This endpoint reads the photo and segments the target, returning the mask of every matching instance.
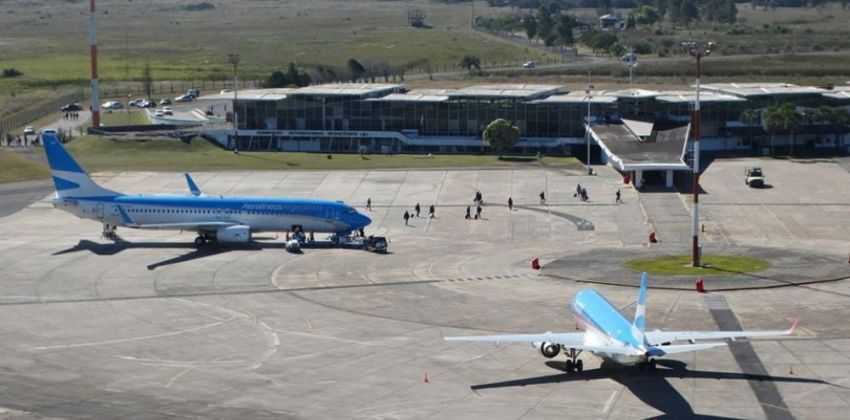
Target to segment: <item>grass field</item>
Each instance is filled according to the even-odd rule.
[[[766,270],[769,265],[767,261],[755,258],[742,256],[704,255],[702,259],[702,267],[691,267],[690,256],[666,256],[654,258],[629,260],[625,263],[626,267],[636,272],[646,272],[650,274],[673,275],[693,275],[708,276],[733,275],[739,273],[751,273]]]
[[[114,140],[108,137],[85,136],[70,142],[68,149],[89,171],[204,171],[227,170],[277,170],[300,169],[327,170],[352,169],[433,168],[474,167],[503,167],[537,165],[535,163],[500,160],[495,156],[485,155],[436,155],[431,158],[419,155],[371,155],[367,156],[335,154],[329,160],[325,154],[307,153],[246,153],[234,154],[198,138],[189,144],[174,140]],[[574,158],[548,157],[543,160],[548,167],[581,168],[581,164]]]
[[[106,126],[135,125],[147,125],[151,123],[144,110],[126,109],[124,110],[120,110],[104,113],[101,116],[101,125]]]
[[[42,164],[29,160],[21,156],[14,152],[0,149],[0,183],[13,182],[49,178],[49,172],[47,167]]]

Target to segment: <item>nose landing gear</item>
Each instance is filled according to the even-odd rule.
[[[117,229],[117,225],[103,224],[102,236],[103,238],[114,241],[118,241],[120,239],[116,233]]]

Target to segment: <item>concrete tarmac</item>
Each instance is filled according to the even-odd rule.
[[[592,250],[643,249],[652,222],[642,209],[641,196],[606,168],[597,176],[542,169],[507,170],[282,172],[225,172],[192,174],[207,194],[280,195],[341,199],[362,208],[372,198],[370,233],[386,235],[391,241],[388,256],[353,250],[309,249],[300,255],[284,252],[282,237],[262,233],[256,245],[200,252],[191,247],[192,233],[118,230],[125,242],[115,244],[100,238],[100,225],[61,213],[42,199],[0,220],[0,417],[27,418],[459,418],[470,419],[561,418],[844,418],[850,399],[850,326],[850,282],[704,295],[689,291],[651,290],[647,318],[648,328],[714,330],[726,328],[785,329],[793,316],[802,320],[793,338],[746,342],[758,363],[740,363],[736,348],[719,348],[665,360],[654,373],[604,364],[584,353],[585,373],[565,374],[562,357],[548,360],[530,346],[446,343],[442,336],[510,332],[574,331],[576,327],[567,302],[586,284],[543,276],[529,268],[529,259],[539,257],[546,262]],[[734,218],[730,208],[755,203],[776,212],[771,198],[725,196],[712,185],[738,175],[737,162],[715,162],[703,180],[714,196],[707,200],[708,242],[796,249],[829,244],[835,257],[848,248],[847,236],[820,230],[825,223],[845,217],[850,198],[825,199],[827,206],[781,206],[780,219]],[[97,181],[122,192],[186,192],[181,173],[98,173]],[[782,169],[821,183],[825,172],[840,177],[833,182],[849,186],[850,175],[824,162]],[[597,286],[617,307],[627,307],[637,296],[631,287]],[[405,227],[401,215],[417,204],[437,206],[437,219],[415,218]],[[469,221],[462,217],[477,190],[485,195],[484,219]],[[822,218],[777,233],[777,225],[808,218],[811,210]],[[585,204],[571,197],[577,182],[588,188],[592,200]],[[805,192],[816,202],[827,187]],[[625,204],[613,204],[616,189],[621,189]],[[771,232],[770,244],[751,232]],[[544,189],[549,203],[541,205],[536,196]],[[516,204],[514,212],[504,206],[510,195]]]

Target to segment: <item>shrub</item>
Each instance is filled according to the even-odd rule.
[[[20,76],[24,74],[15,68],[7,68],[2,70],[2,77],[7,78],[11,78]]]

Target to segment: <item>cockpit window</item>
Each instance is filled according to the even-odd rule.
[[[346,209],[345,213],[348,214],[355,214],[356,212],[353,208],[349,208],[347,209]]]

